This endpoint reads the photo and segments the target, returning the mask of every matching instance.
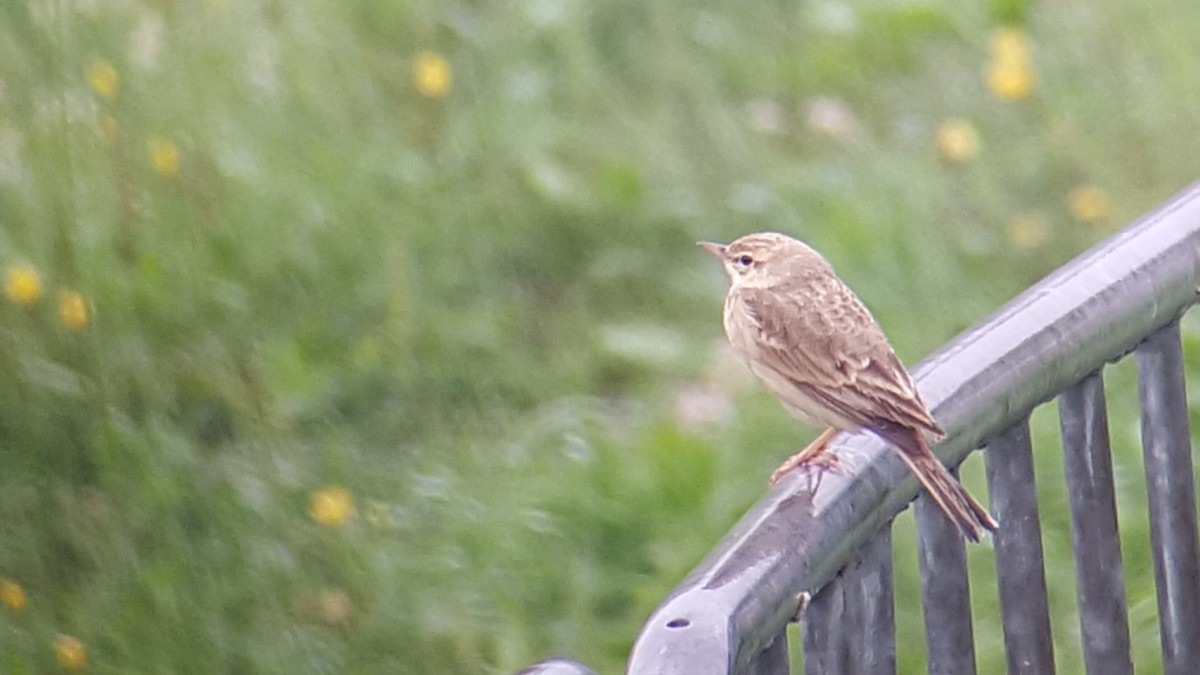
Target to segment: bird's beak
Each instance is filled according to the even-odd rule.
[[[703,241],[696,244],[719,259],[724,259],[727,246],[721,244]]]

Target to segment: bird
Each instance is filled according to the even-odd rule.
[[[723,306],[723,326],[730,345],[768,392],[793,416],[810,425],[827,428],[811,444],[785,461],[771,476],[771,484],[802,464],[836,468],[838,461],[827,445],[839,431],[865,429],[891,444],[936,504],[968,540],[979,542],[985,530],[995,530],[998,525],[932,453],[928,439],[942,439],[945,434],[924,403],[910,375],[865,304],[841,281],[823,255],[795,238],[775,232],[747,234],[726,245],[712,242],[697,243],[720,260],[730,283]]]

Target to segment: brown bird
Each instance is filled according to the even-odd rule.
[[[783,463],[771,476],[772,483],[796,467],[809,463],[836,464],[836,459],[826,448],[838,430],[865,428],[891,443],[934,501],[968,539],[978,542],[984,529],[994,530],[998,525],[931,452],[925,435],[940,439],[944,433],[925,406],[909,374],[871,314],[819,253],[800,241],[778,233],[748,234],[727,245],[705,242],[698,244],[721,260],[731,285],[724,301],[723,324],[729,343],[767,390],[775,396],[792,415],[809,424],[829,427],[813,443]]]

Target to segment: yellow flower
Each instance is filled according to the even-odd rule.
[[[413,64],[413,75],[414,83],[419,92],[425,96],[432,98],[440,98],[445,96],[449,91],[452,85],[452,72],[449,64],[443,57],[428,51],[418,53]]]
[[[0,579],[0,601],[12,610],[19,612],[25,609],[27,602],[25,591],[20,585],[9,579]]]
[[[1045,221],[1034,215],[1025,215],[1017,218],[1010,223],[1008,230],[1009,239],[1016,248],[1027,249],[1036,247],[1046,239],[1047,233],[1047,227]]]
[[[980,145],[979,134],[973,125],[967,120],[955,118],[944,121],[938,127],[936,131],[936,146],[942,157],[953,162],[965,162],[975,158],[978,154]]]
[[[992,92],[1002,98],[1013,100],[1028,97],[1033,90],[1034,80],[1030,45],[1027,35],[1023,30],[1013,27],[1005,27],[997,30],[992,34],[991,59],[988,72],[988,85]]]
[[[82,642],[73,636],[61,635],[55,641],[54,647],[58,664],[68,670],[84,670],[88,665],[86,649]]]
[[[83,296],[78,292],[67,290],[59,293],[59,313],[60,319],[65,326],[72,329],[80,329],[86,326],[88,322],[88,310]]]
[[[346,489],[338,487],[332,487],[317,491],[312,495],[310,503],[310,514],[317,523],[324,525],[337,525],[348,519],[353,511],[353,498]]]
[[[116,69],[110,62],[100,59],[92,60],[87,72],[88,85],[98,95],[107,99],[113,99],[117,94],[119,87],[119,78]]]
[[[1005,99],[1014,100],[1026,98],[1031,94],[1033,87],[1033,77],[1031,69],[1026,66],[1019,66],[1008,64],[993,64],[988,77],[988,87],[998,96]]]
[[[1068,197],[1070,212],[1075,219],[1081,222],[1088,223],[1099,221],[1108,217],[1111,212],[1111,203],[1107,194],[1097,186],[1088,184],[1078,187],[1071,191]]]
[[[42,292],[42,285],[37,272],[32,267],[21,265],[8,267],[6,275],[5,293],[10,300],[21,305],[32,305],[40,299]]]
[[[152,168],[161,175],[168,176],[173,176],[178,173],[179,163],[179,155],[178,150],[174,143],[166,139],[156,138],[148,141],[148,149]]]

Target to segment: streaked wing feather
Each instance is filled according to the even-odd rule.
[[[758,339],[753,341],[755,360],[788,378],[812,398],[823,403],[844,418],[864,426],[872,426],[877,422],[895,423],[942,433],[922,403],[907,371],[892,350],[880,328],[862,302],[834,276],[797,277],[771,288],[743,288],[739,299],[759,329]]]

